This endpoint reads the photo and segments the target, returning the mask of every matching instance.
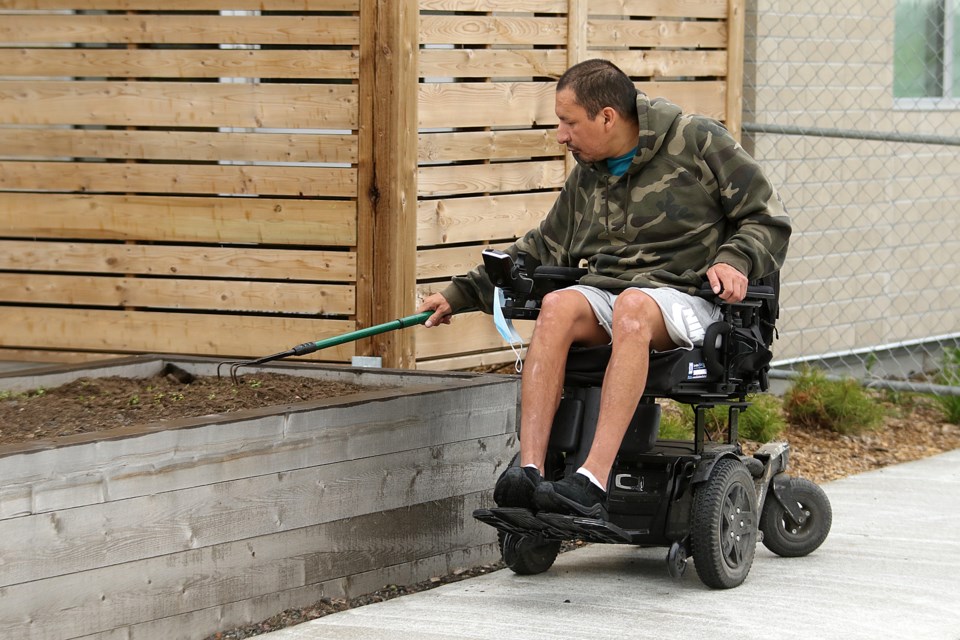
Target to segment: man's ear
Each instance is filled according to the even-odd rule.
[[[608,129],[612,128],[619,116],[615,109],[611,107],[605,107],[601,110],[601,114],[603,117],[603,121],[604,127]]]

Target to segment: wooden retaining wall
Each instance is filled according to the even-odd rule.
[[[278,365],[267,370],[368,385],[372,390],[352,396],[68,437],[56,443],[0,446],[0,636],[6,638],[103,640],[136,637],[194,640],[328,598],[357,596],[393,584],[409,584],[498,559],[495,530],[472,519],[473,509],[490,505],[493,483],[514,451],[519,390],[517,378]],[[137,358],[28,376],[0,375],[0,389],[48,388],[82,376],[121,375],[135,378],[156,375],[168,359]],[[211,361],[176,359],[173,363],[195,374],[209,375],[215,371]]]
[[[722,120],[738,134],[742,59],[742,0],[285,0],[267,3],[251,0],[0,0],[0,272],[0,359],[86,360],[112,354],[154,352],[227,356],[263,355],[413,313],[418,299],[478,262],[481,248],[509,243],[540,220],[553,201],[571,164],[554,137],[553,83],[568,65],[594,56],[610,58],[636,79],[641,89]],[[394,332],[323,351],[314,358],[343,363],[355,355],[380,355],[388,366],[452,369],[512,359],[485,315],[458,317],[456,330]]]

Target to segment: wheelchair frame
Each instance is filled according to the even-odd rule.
[[[760,309],[766,300],[776,302],[777,288],[751,285],[745,300],[734,304],[723,303],[706,287],[699,294],[721,304],[722,320],[708,327],[702,348],[652,357],[648,382],[611,471],[606,500],[607,520],[513,508],[477,509],[473,516],[496,528],[504,562],[517,574],[540,574],[552,565],[564,540],[668,547],[666,563],[671,576],[682,577],[691,557],[702,582],[713,589],[739,586],[749,573],[758,540],[780,556],[805,556],[820,546],[827,536],[833,519],[830,504],[822,489],[808,480],[788,476],[789,446],[785,441],[765,444],[751,456],[744,455],[738,440],[738,415],[749,407],[748,395],[767,390],[773,317],[764,333]],[[602,378],[609,353],[609,346],[570,350],[563,395],[552,427],[544,479],[557,480],[576,471],[586,458],[596,427]],[[505,292],[504,317],[535,320],[545,294],[577,282],[586,270],[528,265],[522,254],[515,263],[507,253],[489,250],[482,253],[488,277]],[[668,398],[693,406],[695,418],[693,441],[659,440],[660,398]],[[717,405],[728,408],[725,442],[707,442],[706,412]]]

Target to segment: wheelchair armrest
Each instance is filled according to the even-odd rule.
[[[550,266],[537,266],[533,273],[534,286],[533,296],[540,299],[549,292],[577,284],[581,278],[589,271],[585,268]]]
[[[509,254],[498,250],[489,249],[482,251],[483,264],[487,274],[493,284],[507,292],[524,299],[533,291],[533,280],[523,273]]]
[[[703,298],[715,304],[737,306],[757,307],[765,300],[770,300],[775,299],[776,293],[773,286],[749,284],[744,299],[738,303],[730,303],[721,299],[712,289],[708,281],[701,284],[700,289],[695,292],[696,296]]]
[[[534,265],[526,254],[521,253],[515,262],[508,253],[496,250],[484,250],[482,254],[485,270],[492,283],[503,291],[505,300],[503,311],[505,317],[516,319],[536,319],[540,310],[540,304],[544,296],[551,292],[577,283],[582,276],[587,273],[587,269],[566,267]]]

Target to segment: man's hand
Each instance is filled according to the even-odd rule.
[[[431,295],[424,299],[424,300],[417,310],[418,313],[429,310],[436,311],[423,325],[428,328],[442,324],[451,324],[452,308],[445,298],[439,292]]]
[[[737,269],[725,263],[717,263],[707,270],[706,275],[713,290],[721,299],[727,302],[734,303],[742,301],[746,294],[749,279]]]

